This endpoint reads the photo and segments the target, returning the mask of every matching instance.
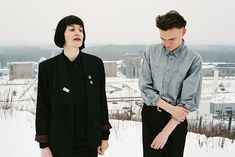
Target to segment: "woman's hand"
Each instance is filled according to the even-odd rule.
[[[102,140],[101,143],[101,147],[100,145],[97,149],[98,154],[100,155],[104,155],[105,152],[109,145],[108,142],[108,140]]]
[[[41,157],[53,157],[51,151],[49,147],[48,147],[41,149]]]

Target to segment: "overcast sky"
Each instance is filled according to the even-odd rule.
[[[222,44],[235,45],[235,15],[235,0],[7,0],[1,1],[0,8],[0,45],[21,45],[25,46],[47,44],[53,44],[54,29],[61,18],[73,14],[80,17],[84,21],[87,38],[86,45],[99,44],[152,44],[150,43],[160,42],[157,28],[155,26],[155,17],[160,14],[163,14],[172,9],[176,10],[186,18],[187,22],[187,33],[185,37],[186,42],[190,44]]]

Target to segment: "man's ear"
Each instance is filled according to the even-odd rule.
[[[182,35],[183,37],[186,33],[186,28],[182,28]]]

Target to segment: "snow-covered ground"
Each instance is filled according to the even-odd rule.
[[[35,131],[34,124],[34,115],[32,114],[35,110],[36,90],[36,80],[19,80],[9,81],[2,79],[0,82],[0,157],[39,157],[39,149],[38,145],[34,140]],[[105,157],[124,157],[129,156],[142,157],[141,122],[111,120],[112,126],[110,140],[110,146],[106,153]],[[224,139],[221,137],[207,138],[203,135],[188,133],[187,138],[184,157],[219,157],[223,156],[230,157],[235,157],[235,145],[230,139]],[[115,98],[140,97],[140,93],[138,87],[138,79],[127,79],[123,77],[118,77],[114,78],[107,78],[106,88],[107,92],[107,98]],[[198,114],[203,116],[204,120],[210,121],[212,116],[209,112],[209,103],[213,96],[214,88],[215,83],[213,79],[203,79],[203,87],[201,103]],[[133,101],[125,102],[122,101],[118,102],[109,101],[109,112],[120,110],[127,106],[133,105],[134,109],[139,112],[140,108]],[[226,89],[234,99],[235,89],[235,78],[224,78],[218,80],[218,83],[223,83]],[[2,110],[3,107],[7,107],[7,105],[11,105],[9,110]],[[190,115],[191,117],[195,117],[196,112]],[[224,141],[223,148],[220,147]],[[235,125],[233,120],[232,125]]]
[[[0,110],[0,157],[39,157],[39,152],[38,145],[34,140],[35,131],[34,122],[34,117],[31,113],[23,111],[12,111],[12,112]]]
[[[12,112],[0,110],[0,157],[40,157],[40,150],[38,146],[37,142],[34,141],[35,130],[34,123],[34,118],[33,114],[28,112],[22,111],[18,111],[12,110]],[[127,157],[131,156],[136,157],[142,157],[141,122],[126,121],[116,120],[111,120],[112,127],[109,143],[110,145],[104,157]],[[203,135],[192,133],[188,133],[186,143],[184,157],[219,157],[223,156],[230,157],[235,157],[235,143],[228,139],[224,139],[221,137],[207,138]],[[221,148],[221,143],[224,142],[223,148]]]

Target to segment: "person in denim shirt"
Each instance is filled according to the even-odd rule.
[[[202,76],[201,73],[201,68],[202,61],[200,55],[193,49],[187,46],[183,38],[186,32],[186,20],[176,11],[172,10],[164,14],[156,17],[156,25],[159,30],[160,36],[162,43],[160,44],[154,44],[147,47],[144,53],[140,79],[139,83],[139,87],[141,91],[141,95],[144,101],[144,105],[142,111],[143,146],[143,151],[144,157],[151,157],[155,156],[160,157],[183,157],[185,142],[187,131],[187,122],[186,118],[189,112],[196,111],[198,108],[200,101]]]

